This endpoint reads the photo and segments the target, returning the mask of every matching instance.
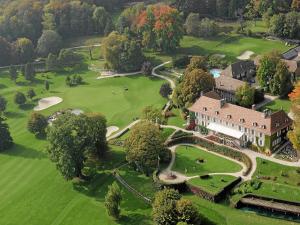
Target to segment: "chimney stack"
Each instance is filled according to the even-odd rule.
[[[263,117],[266,118],[270,115],[270,113],[268,109],[265,109],[263,112]]]
[[[226,99],[221,99],[220,102],[220,108],[221,108],[225,105],[226,101]]]
[[[254,103],[252,106],[252,110],[256,110],[256,105]]]

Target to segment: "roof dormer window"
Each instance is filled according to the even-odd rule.
[[[215,111],[215,114],[218,115],[219,115],[219,111]]]
[[[207,108],[205,107],[202,109],[205,111],[207,111]]]
[[[241,118],[243,119],[240,119],[241,124],[242,123],[245,123],[245,119]]]
[[[227,115],[227,118],[230,119],[233,117],[231,115]]]
[[[254,122],[253,121],[253,126],[256,127],[258,126],[258,123]]]

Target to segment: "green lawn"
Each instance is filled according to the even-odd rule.
[[[168,118],[168,125],[171,125],[176,126],[182,128],[186,127],[185,126],[186,122],[182,117],[182,114],[180,109],[175,109],[175,107],[172,111],[174,115],[174,116]]]
[[[198,177],[200,178],[194,178],[188,181],[188,184],[191,184],[192,186],[199,187],[204,190],[213,194],[215,194],[222,190],[225,187],[236,179],[237,178],[233,176],[223,175],[215,175],[213,176],[208,176],[210,177],[205,179]]]
[[[291,201],[296,201],[300,202],[300,170],[298,173],[299,168],[286,166],[282,165],[258,158],[257,161],[257,168],[252,178],[258,178],[262,183],[259,189],[255,190],[253,188],[252,192],[255,194],[270,197]],[[232,198],[236,201],[242,196],[238,194]]]
[[[199,55],[220,54],[225,54],[230,60],[234,61],[238,60],[235,58],[240,55],[244,52],[248,50],[252,51],[256,54],[260,54],[264,53],[269,52],[275,49],[281,52],[286,51],[290,47],[285,46],[284,42],[275,41],[271,41],[263,39],[241,36],[231,34],[233,35],[219,36],[211,39],[197,38],[189,36],[185,36],[181,43],[181,47],[178,51],[178,53],[185,54]]]
[[[290,111],[291,105],[292,104],[290,100],[288,99],[276,99],[275,101],[271,102],[264,107],[263,109],[267,109],[266,108],[271,110],[275,112],[276,111],[282,110],[282,109],[287,113],[291,112]]]
[[[142,108],[148,105],[156,105],[161,107],[165,102],[158,92],[163,80],[152,79],[142,76],[138,76],[127,78],[118,78],[102,80],[96,80],[96,73],[88,71],[78,71],[69,73],[81,74],[87,84],[72,88],[65,87],[65,78],[67,73],[53,74],[55,73],[38,74],[35,83],[29,85],[22,77],[18,79],[17,85],[10,81],[6,72],[0,73],[0,94],[8,99],[7,119],[15,144],[14,148],[0,154],[0,164],[1,184],[0,194],[1,198],[0,215],[1,213],[0,224],[11,224],[50,225],[59,224],[63,225],[106,224],[150,224],[150,215],[151,209],[143,202],[124,190],[124,200],[122,204],[122,217],[120,222],[113,221],[106,213],[104,206],[104,197],[108,186],[114,180],[109,170],[125,160],[124,152],[114,147],[112,155],[103,162],[104,170],[100,170],[96,180],[86,187],[76,187],[70,182],[65,181],[50,161],[45,150],[46,141],[37,139],[26,130],[27,119],[37,101],[29,101],[24,107],[20,108],[13,103],[13,96],[16,91],[26,92],[32,86],[39,98],[49,96],[59,96],[65,99],[62,103],[42,112],[48,115],[60,109],[67,108],[78,108],[88,112],[101,112],[106,116],[109,125],[116,125],[122,128],[132,121],[133,117],[139,117]],[[48,76],[50,84],[50,92],[43,91],[43,85]],[[124,87],[128,87],[128,91],[124,91]],[[143,89],[143,95],[139,94]]]
[[[176,150],[176,158],[175,163],[172,170],[180,172],[187,175],[187,176],[202,175],[210,173],[234,172],[238,172],[243,169],[239,164],[215,155],[211,153],[204,151],[194,147],[186,146],[179,146]],[[199,163],[195,162],[199,159],[203,159],[205,163]]]

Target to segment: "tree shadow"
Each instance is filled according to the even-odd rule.
[[[12,111],[8,111],[7,113],[6,111],[4,115],[8,118],[18,118],[23,117],[25,116],[21,113]]]
[[[4,89],[7,88],[7,85],[1,84],[0,85],[0,89]]]
[[[21,109],[25,111],[32,110],[33,109],[35,105],[32,103],[26,103],[22,105],[21,104],[20,109]]]
[[[33,159],[42,159],[47,157],[47,154],[44,152],[35,150],[35,149],[30,148],[23,145],[18,144],[14,144],[14,145],[12,148],[5,151],[0,154],[10,155],[8,156],[10,156],[26,158]]]
[[[148,225],[153,224],[149,221],[149,217],[146,216],[146,215],[135,213],[131,213],[126,215],[121,215],[121,219],[120,217],[119,222],[121,222],[121,224],[136,225],[141,225],[139,224]]]

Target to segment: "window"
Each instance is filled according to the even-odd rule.
[[[259,145],[262,146],[263,144],[262,140],[259,140]]]
[[[219,111],[215,111],[215,114],[218,115],[219,115]]]
[[[262,137],[262,133],[258,134],[261,136],[259,137]]]
[[[213,122],[216,122],[216,118],[213,118]]]
[[[247,128],[246,129],[245,127],[244,132],[247,132]]]
[[[255,133],[253,129],[251,133],[252,133],[253,136]]]
[[[239,131],[243,130],[242,129],[240,125],[239,127]]]
[[[234,127],[234,124],[232,122],[232,127]]]

